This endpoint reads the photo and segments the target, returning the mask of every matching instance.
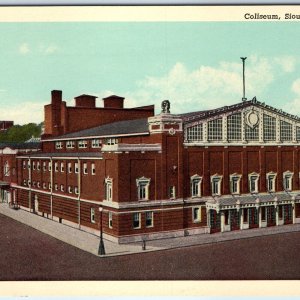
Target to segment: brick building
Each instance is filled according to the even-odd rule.
[[[5,131],[7,130],[14,125],[14,122],[12,121],[2,121],[1,119],[0,124],[0,133],[1,131]]]
[[[15,154],[14,160],[16,173],[10,185],[13,195],[11,202],[17,203],[21,208],[48,218],[99,234],[99,226],[102,221],[105,238],[121,242],[196,234],[240,230],[300,222],[300,146],[300,118],[286,113],[253,99],[217,109],[177,115],[170,113],[168,100],[163,102],[161,114],[154,115],[154,106],[123,108],[124,98],[116,96],[104,98],[104,107],[96,107],[96,97],[88,95],[75,97],[75,107],[68,107],[62,99],[62,91],[52,91],[51,104],[45,106],[45,129],[41,142],[41,151]],[[102,220],[99,213],[99,207],[103,208]]]

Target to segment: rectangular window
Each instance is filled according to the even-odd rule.
[[[201,207],[194,207],[193,210],[193,222],[201,222]]]
[[[108,138],[105,140],[105,144],[108,145],[113,145],[118,144],[118,139],[116,138]]]
[[[258,175],[250,175],[249,178],[249,189],[250,193],[258,193]]]
[[[263,132],[264,140],[267,141],[275,141],[276,139],[276,120],[275,118],[265,114],[263,116]]]
[[[101,146],[101,140],[99,139],[93,139],[92,142],[92,148],[100,148]]]
[[[88,174],[88,172],[87,163],[83,163],[83,172],[84,174]]]
[[[141,227],[140,217],[140,213],[133,213],[133,228],[137,229]]]
[[[112,179],[108,178],[106,178],[105,181],[105,199],[108,201],[112,201]]]
[[[50,161],[48,164],[48,170],[51,171],[52,169],[52,163]]]
[[[48,188],[50,191],[52,187],[50,182],[48,185]]]
[[[54,187],[55,191],[58,191],[58,184],[55,184]]]
[[[63,142],[59,141],[58,140],[55,144],[55,148],[58,149],[62,149],[63,147]]]
[[[95,223],[96,222],[95,219],[95,208],[91,208],[90,211],[90,219],[91,223]]]
[[[201,177],[197,176],[195,176],[191,178],[191,196],[194,197],[200,197],[201,195]]]
[[[78,174],[79,170],[79,164],[77,163],[75,163],[75,173]]]
[[[60,187],[61,192],[64,192],[64,185],[61,184]]]
[[[44,160],[43,165],[43,171],[46,171],[47,168],[46,163]]]
[[[94,175],[96,174],[95,165],[95,163],[91,163],[91,174]]]
[[[43,182],[43,189],[46,189],[46,184],[47,183]]]
[[[33,170],[37,169],[36,168],[36,164],[35,161],[32,162]]]
[[[37,187],[40,188],[40,182],[38,180],[37,185]]]
[[[23,160],[23,169],[26,169],[26,162],[27,161]]]
[[[242,128],[241,123],[242,125],[241,118],[241,113],[237,113],[227,117],[227,136],[229,141],[240,141],[241,139]]]
[[[37,170],[40,171],[40,162],[38,160],[37,165]]]
[[[64,172],[64,163],[62,162],[60,166],[61,166],[61,172]]]
[[[289,171],[285,172],[284,171],[283,178],[283,187],[285,191],[292,191],[292,183],[293,173],[292,173]]]
[[[221,195],[221,177],[219,176],[213,176],[211,179],[212,195],[218,196]]]
[[[81,140],[79,141],[78,142],[78,148],[87,148],[87,140]]]
[[[23,180],[23,185],[26,186],[27,185],[27,181],[25,180]]]
[[[186,137],[185,139],[189,142],[193,142],[202,141],[203,139],[203,124],[199,124],[191,127],[188,127],[186,131]]]
[[[70,161],[68,164],[68,173],[72,173],[72,164]]]
[[[284,121],[280,121],[280,129],[281,141],[292,141],[292,135],[293,137],[292,128],[292,124]]]
[[[143,177],[138,179],[137,178],[138,195],[138,200],[148,200],[149,198],[149,189],[150,179]]]
[[[58,162],[56,162],[54,163],[55,171],[56,172],[58,172]]]
[[[176,196],[175,186],[170,186],[169,189],[169,197],[170,199],[174,199]]]
[[[232,176],[231,179],[231,184],[230,186],[232,195],[233,194],[239,194],[240,192],[240,177],[236,176]]]
[[[153,227],[153,212],[151,211],[149,211],[145,213],[145,223],[146,227]]]
[[[73,149],[75,146],[75,141],[67,141],[66,144],[66,148],[69,149]]]
[[[275,192],[275,181],[276,175],[274,174],[267,174],[267,190],[270,192]]]
[[[72,186],[68,186],[68,193],[70,193],[71,195],[72,191]]]
[[[247,141],[258,141],[259,139],[259,126],[255,126],[254,128],[249,126],[250,125],[245,124],[245,137]]]
[[[222,141],[223,136],[222,127],[222,118],[218,118],[220,119],[213,120],[208,122],[208,141]]]
[[[109,212],[108,217],[108,222],[109,228],[113,228],[113,216],[112,212]]]
[[[77,196],[79,194],[79,190],[78,187],[74,187],[74,192]]]

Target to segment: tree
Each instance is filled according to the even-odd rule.
[[[6,131],[2,132],[0,132],[0,142],[24,142],[32,137],[40,137],[43,124],[43,122],[39,124],[31,123],[30,123],[22,125],[15,125],[11,127]]]

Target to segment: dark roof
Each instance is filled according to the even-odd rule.
[[[40,142],[1,142],[0,145],[0,149],[4,149],[4,148],[8,147],[12,149],[39,149],[40,147]]]
[[[86,97],[97,98],[99,97],[91,95],[85,94],[81,94],[83,95],[80,95],[76,97],[73,98],[75,99],[83,97]]]
[[[289,118],[299,121],[300,119],[298,116],[287,113],[282,111],[282,109],[277,109],[264,103],[259,101],[258,101],[255,96],[252,100],[244,101],[233,105],[220,107],[220,108],[208,110],[194,112],[182,114],[177,115],[182,118],[184,123],[188,123],[211,117],[227,112],[229,112],[244,108],[250,106],[254,105],[265,109],[283,116]]]
[[[60,139],[73,138],[82,137],[103,136],[116,136],[124,134],[129,134],[144,133],[149,131],[148,125],[148,121],[147,117],[142,119],[122,121],[111,123],[88,129],[55,137],[58,141]]]
[[[123,99],[123,100],[126,98],[115,95],[111,95],[109,96],[101,99],[104,99],[102,100],[109,99]]]
[[[34,157],[74,157],[83,157],[100,158],[102,157],[102,153],[100,152],[67,152],[61,153],[57,152],[53,153],[47,153],[42,152],[38,153],[33,153],[21,155],[19,156]]]

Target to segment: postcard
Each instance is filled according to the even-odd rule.
[[[1,228],[0,243],[0,288],[2,296],[76,295],[129,296],[147,295],[192,296],[283,295],[298,296],[300,211],[300,79],[299,33],[300,6],[245,6],[165,6],[64,6],[0,7],[0,67],[1,71],[0,90],[1,109],[0,114],[0,224]],[[242,289],[232,288],[236,284]]]

